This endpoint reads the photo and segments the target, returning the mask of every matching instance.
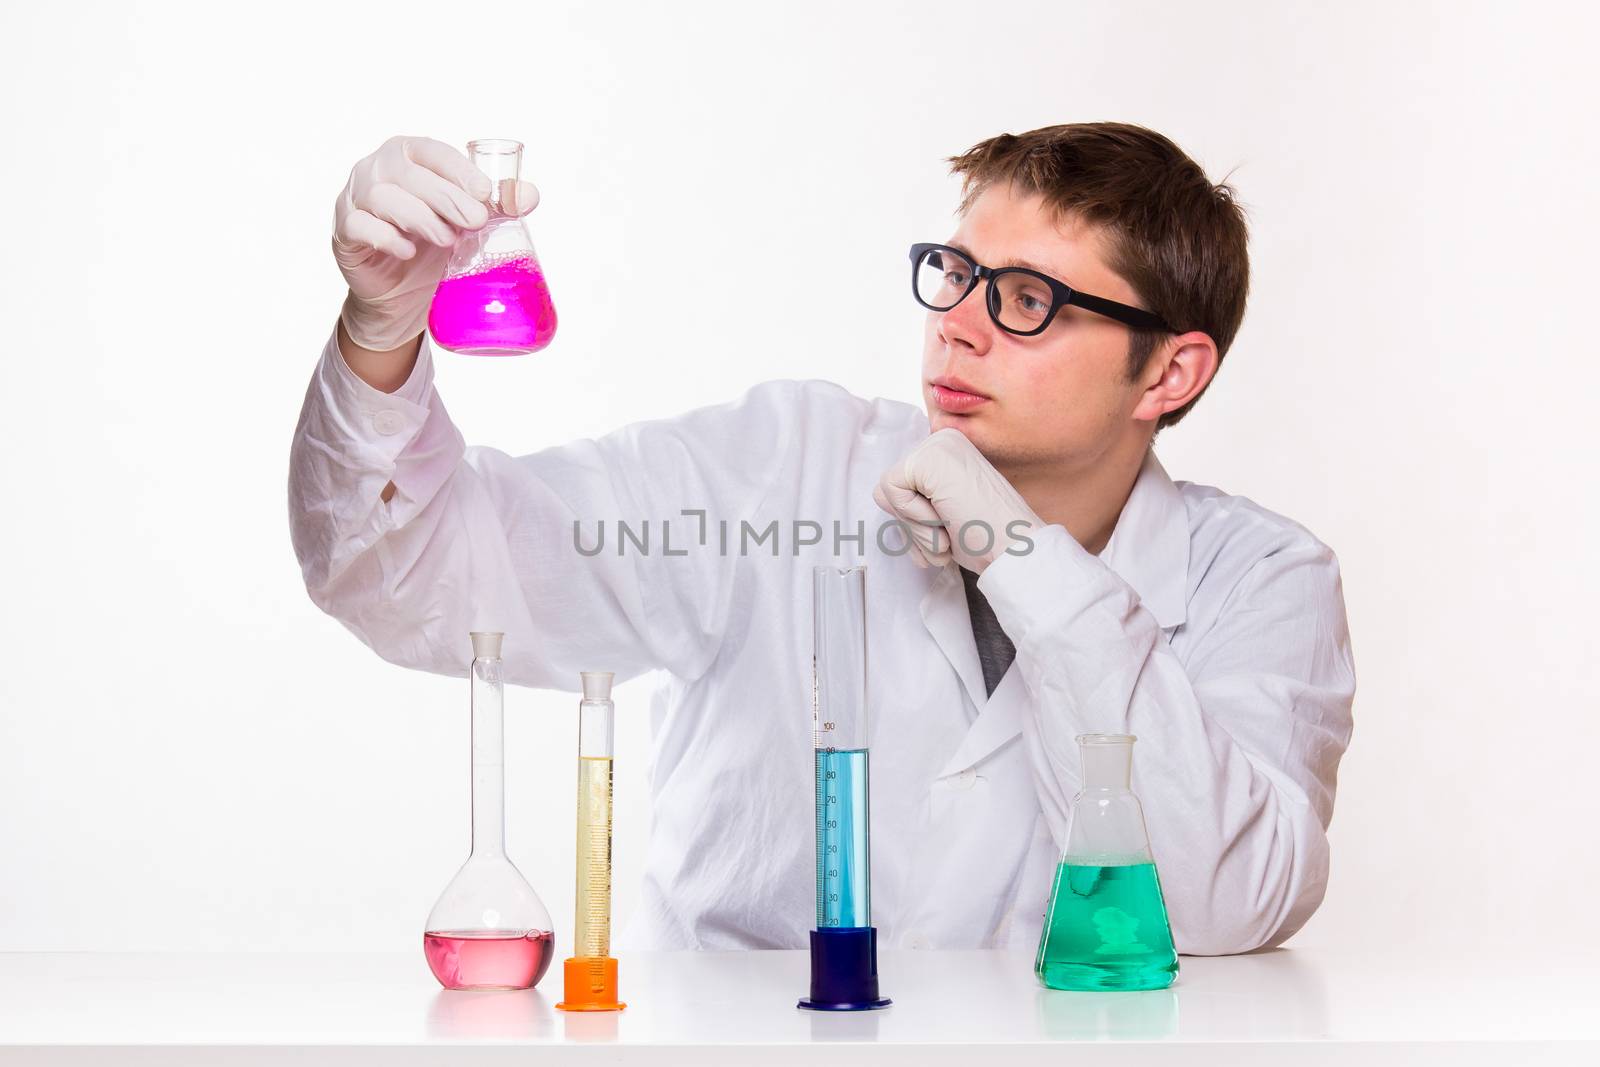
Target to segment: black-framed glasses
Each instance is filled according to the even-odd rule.
[[[1035,270],[1017,267],[995,269],[976,264],[965,252],[947,245],[920,242],[911,246],[913,293],[919,304],[938,313],[951,310],[973,291],[981,281],[988,280],[986,303],[991,319],[1004,330],[1020,336],[1032,336],[1044,332],[1061,308],[1070,304],[1141,330],[1175,332],[1158,315],[1146,310],[1082,292]]]

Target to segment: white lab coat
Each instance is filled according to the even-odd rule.
[[[662,948],[802,947],[814,922],[811,689],[812,565],[867,563],[873,915],[882,945],[931,948],[1034,947],[1080,774],[1075,736],[1086,731],[1135,733],[1134,772],[1179,951],[1223,954],[1281,942],[1304,923],[1323,898],[1337,765],[1350,737],[1354,675],[1336,557],[1307,530],[1240,497],[1170,479],[1151,453],[1102,555],[1088,554],[1058,525],[1039,532],[1032,554],[998,559],[978,582],[1018,653],[993,695],[986,696],[959,571],[918,569],[900,549],[870,493],[881,473],[929,433],[923,411],[819,381],[769,381],[733,401],[520,456],[465,445],[434,388],[427,344],[405,386],[385,395],[353,376],[330,339],[313,376],[292,447],[289,492],[292,538],[311,598],[390,662],[463,676],[473,629],[505,630],[506,678],[515,684],[575,691],[580,670],[663,671],[652,709],[652,827],[639,912],[618,944]],[[650,525],[649,554],[617,538],[617,520]],[[740,554],[741,519],[757,534],[777,519],[778,534]],[[604,551],[592,551],[604,519]]]

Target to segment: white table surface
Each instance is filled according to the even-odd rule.
[[[559,1012],[560,960],[535,990],[505,993],[446,992],[437,987],[418,952],[392,955],[0,953],[0,1064],[344,1063],[423,1064],[699,1063],[704,1064],[994,1063],[1249,1063],[1404,1062],[1435,1053],[1448,1063],[1600,1063],[1600,988],[1590,956],[1565,945],[1567,951],[1518,959],[1499,953],[1408,954],[1292,949],[1226,958],[1182,957],[1179,982],[1165,992],[1069,993],[1038,988],[1028,955],[1002,952],[884,951],[879,958],[882,987],[894,1006],[878,1012],[833,1014],[796,1010],[809,976],[804,952],[639,953],[621,956],[620,984],[626,1012],[582,1015]]]

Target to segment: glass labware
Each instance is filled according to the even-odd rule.
[[[811,992],[798,1006],[814,1010],[853,1011],[886,1007],[891,1001],[879,995],[875,929],[871,924],[869,813],[870,763],[866,671],[865,565],[846,568],[823,566],[813,568],[814,632],[812,706],[815,824],[816,929],[810,931]]]
[[[558,321],[545,278],[523,218],[518,215],[515,200],[523,145],[516,141],[485,138],[468,143],[468,158],[491,179],[488,222],[478,230],[464,230],[455,244],[430,306],[428,328],[437,344],[452,351],[472,355],[519,355],[540,351],[552,341]]]
[[[581,672],[582,696],[579,706],[576,884],[573,956],[564,962],[564,997],[556,1008],[567,1011],[619,1011],[627,1006],[618,1000],[618,963],[610,954],[610,906],[611,902],[614,705],[610,697],[614,675],[610,672]]]
[[[428,918],[423,937],[425,956],[435,977],[447,989],[474,990],[524,989],[535,985],[547,971],[554,951],[551,917],[539,897],[505,854],[503,726],[504,691],[501,632],[472,632],[473,659],[471,666],[471,779],[472,835],[470,856],[439,897]]]
[[[1179,966],[1155,863],[1150,848],[1141,805],[1131,788],[1133,735],[1087,734],[1077,736],[1085,786],[1073,801],[1066,844],[1055,877],[1034,968],[1039,981],[1049,988],[1072,990],[1149,990],[1166,988],[1177,977]]]

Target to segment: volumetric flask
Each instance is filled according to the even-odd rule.
[[[862,1010],[887,1006],[891,1001],[879,996],[876,956],[876,932],[871,923],[869,815],[869,753],[866,674],[865,566],[847,568],[817,567],[813,569],[814,639],[812,710],[815,814],[816,929],[811,932],[811,995],[798,1003],[800,1007],[821,1010]]]
[[[551,919],[540,898],[505,854],[504,831],[503,690],[502,633],[472,632],[473,659],[471,666],[471,774],[472,835],[470,856],[440,896],[428,918],[423,940],[426,959],[435,976],[446,989],[479,990],[523,989],[535,985],[546,972],[554,950]]]
[[[1178,974],[1178,961],[1140,804],[1130,787],[1133,735],[1089,734],[1077,736],[1085,788],[1074,798],[1066,845],[1055,878],[1036,960],[1036,975],[1047,988],[1074,990],[1146,990],[1167,988]]]
[[[477,231],[463,231],[456,243],[431,303],[427,327],[438,344],[457,353],[477,355],[519,355],[540,351],[551,342],[558,322],[546,282],[527,229],[514,203],[523,145],[512,140],[488,139],[469,142],[468,159],[492,180],[488,222]]]

